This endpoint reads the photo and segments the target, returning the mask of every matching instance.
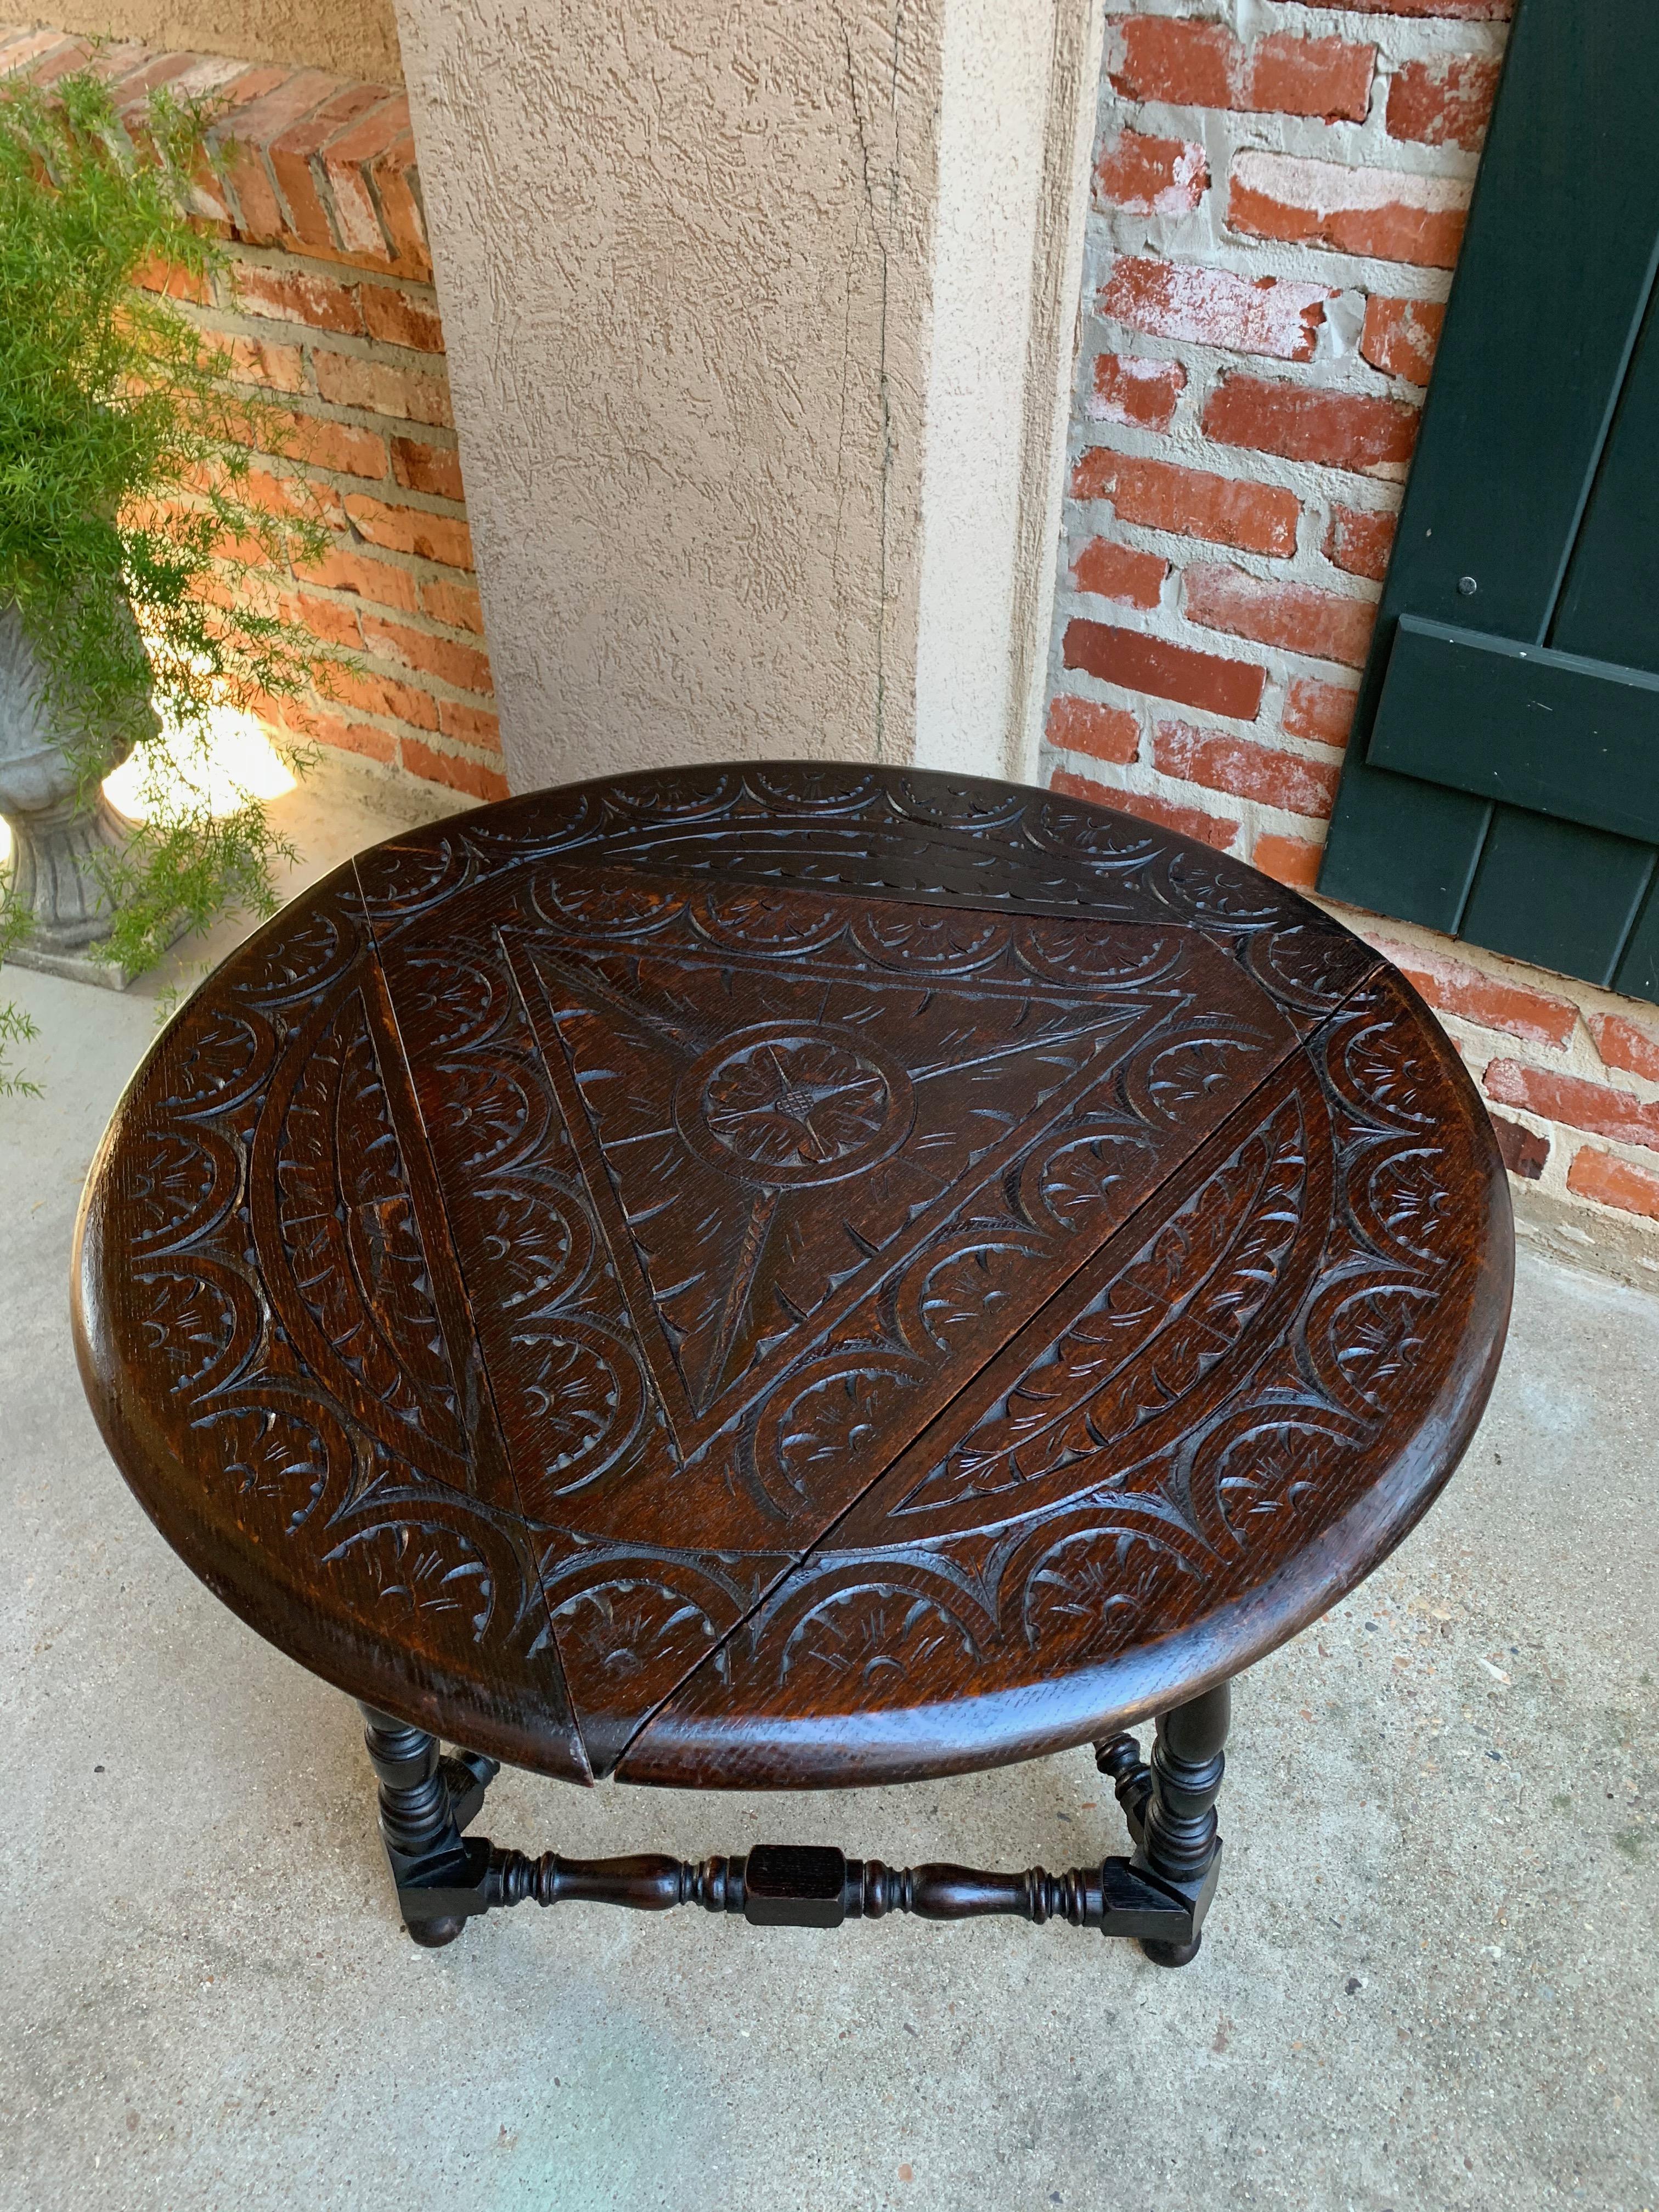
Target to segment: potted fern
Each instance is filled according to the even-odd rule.
[[[191,179],[207,159],[208,111],[157,94],[131,129],[124,128],[102,84],[85,72],[60,80],[48,94],[25,85],[0,94],[0,808],[12,831],[14,865],[0,911],[0,956],[26,942],[47,957],[91,953],[129,973],[150,965],[185,928],[201,928],[224,909],[271,910],[272,864],[286,849],[253,797],[216,814],[207,775],[214,710],[297,693],[334,658],[283,624],[275,593],[289,567],[319,557],[326,535],[313,519],[264,513],[244,496],[251,451],[262,443],[261,404],[230,386],[213,338],[164,296],[134,282],[150,267],[180,270],[196,289],[222,264],[222,248],[191,217]],[[100,791],[104,776],[137,750],[145,803],[140,823],[121,819]],[[0,1007],[0,1048],[22,1033]]]

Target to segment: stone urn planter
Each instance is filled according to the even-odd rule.
[[[100,789],[88,800],[76,800],[77,777],[48,699],[45,667],[15,603],[0,607],[0,809],[12,837],[12,897],[33,916],[31,933],[8,957],[17,963],[123,988],[130,979],[122,969],[93,957],[89,949],[109,934],[112,918],[95,869],[98,858],[125,845],[129,826]],[[133,750],[129,736],[109,742],[104,774],[119,765]]]

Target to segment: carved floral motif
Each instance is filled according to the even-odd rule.
[[[696,1116],[712,1140],[763,1180],[847,1171],[848,1164],[871,1156],[891,1119],[896,1086],[875,1059],[835,1039],[809,1034],[739,1037],[702,1079],[695,1104]]]

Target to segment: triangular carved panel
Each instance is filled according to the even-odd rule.
[[[696,947],[637,957],[508,941],[508,950],[634,1310],[639,1337],[683,1453],[693,1452],[924,1242],[937,1218],[988,1180],[1083,1091],[1169,1020],[1176,1001],[1168,992],[1114,1000],[1057,992],[1038,1000],[1027,982],[939,984],[895,976],[830,976]]]

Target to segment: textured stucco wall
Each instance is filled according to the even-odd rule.
[[[519,786],[618,767],[726,754],[909,757],[939,9],[888,0],[745,0],[688,10],[679,0],[487,0],[463,11],[439,0],[402,0],[401,25],[509,771]]]
[[[1018,645],[1009,611],[1014,605],[1034,270],[1031,246],[1042,186],[1053,10],[1043,0],[951,0],[944,15],[937,210],[933,237],[915,755],[921,765],[964,772],[1006,764],[985,759],[994,732],[1007,729]]]
[[[49,21],[69,33],[133,40],[155,50],[181,50],[290,64],[303,64],[345,76],[378,82],[402,82],[402,65],[392,0],[52,0]]]
[[[1101,34],[1099,0],[1066,6],[1052,0],[949,0],[945,12],[936,221],[933,239],[915,757],[924,766],[1030,780],[1034,775],[1044,693],[1076,303],[1079,291]]]

